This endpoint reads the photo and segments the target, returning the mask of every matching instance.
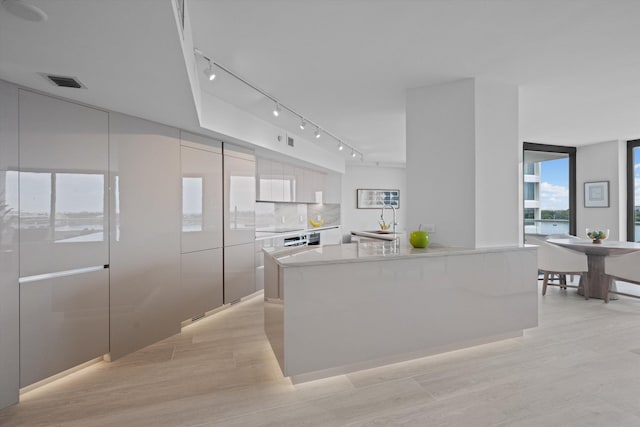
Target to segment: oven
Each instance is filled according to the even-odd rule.
[[[305,246],[308,244],[308,236],[305,234],[301,235],[293,236],[285,238],[284,239],[284,247]]]

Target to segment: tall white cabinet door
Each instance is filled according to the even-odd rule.
[[[223,225],[222,221],[223,185],[221,148],[202,145],[184,145],[184,132],[183,133],[181,151],[182,188],[182,253],[223,247]],[[189,138],[193,140],[194,136]]]
[[[110,137],[110,182],[113,198],[111,205],[110,220],[111,233],[110,246],[111,263],[110,292],[111,313],[110,320],[110,354],[114,359],[179,332],[182,310],[179,300],[180,284],[181,185],[179,133],[176,129],[139,119],[111,112],[109,121]]]
[[[108,167],[108,113],[95,109],[20,89],[20,117],[19,121],[20,171],[19,177],[20,197],[20,384],[25,386],[108,352],[109,337],[108,332],[108,271],[102,267],[109,264],[107,173]]]
[[[108,113],[24,90],[20,90],[20,271],[22,277],[109,264],[107,231],[108,209],[107,187],[108,151]]]
[[[18,160],[18,88],[0,80],[0,271],[0,409],[18,402],[19,390],[19,298],[18,277],[19,273],[18,242]]]
[[[256,291],[255,272],[255,242],[246,244],[226,247],[224,249],[224,302],[229,303],[233,302]]]
[[[235,151],[231,149],[225,143],[224,151],[224,247],[228,246],[254,242],[255,237],[255,159],[253,155]]]
[[[181,255],[182,264],[181,273],[182,281],[181,279],[182,286],[181,290],[183,311],[181,318],[184,320],[189,319],[207,312],[223,305],[223,249],[219,248],[188,253]]]

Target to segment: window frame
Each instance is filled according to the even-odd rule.
[[[636,147],[640,147],[640,139],[627,141],[627,241],[635,242],[635,191],[634,168],[634,150]]]
[[[570,213],[569,218],[569,233],[574,236],[577,235],[577,220],[576,185],[576,147],[563,146],[524,142],[523,143],[523,160],[524,158],[524,152],[528,151],[551,152],[568,154],[569,160],[569,209]],[[524,183],[524,162],[523,164],[523,175],[521,179]],[[523,205],[524,203],[524,188],[523,190]]]

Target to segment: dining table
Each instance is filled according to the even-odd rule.
[[[609,277],[605,272],[605,258],[609,256],[617,256],[640,251],[640,243],[623,241],[603,240],[599,243],[595,243],[591,240],[587,239],[554,238],[546,240],[548,242],[578,252],[585,253],[587,257],[588,271],[584,278],[588,287],[590,298],[594,298],[605,299],[606,294],[610,283]],[[582,282],[577,292],[583,294]],[[615,282],[610,286],[615,287]],[[612,295],[609,299],[615,299]]]

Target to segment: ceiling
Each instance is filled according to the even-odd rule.
[[[509,0],[498,1],[334,0],[237,0],[231,1],[187,0],[193,26],[195,44],[214,59],[314,120],[365,153],[365,161],[405,162],[405,94],[407,89],[463,78],[478,77],[520,86],[521,140],[551,144],[579,145],[615,139],[638,138],[640,134],[640,29],[637,24],[640,8],[639,1]],[[203,83],[203,89],[272,122],[272,103],[242,89],[216,83]]]
[[[640,137],[640,29],[636,22],[640,12],[640,1],[608,0],[502,1],[425,0],[186,0],[192,22],[195,45],[208,55],[330,131],[364,153],[366,162],[397,163],[405,162],[405,96],[407,89],[473,76],[520,86],[520,131],[522,140],[550,144],[579,145],[602,141]],[[170,0],[55,0],[27,0],[50,15],[45,23],[22,21],[0,8],[0,78],[82,102],[189,129],[198,126]],[[203,89],[266,120],[299,134],[297,119],[271,116],[272,103],[220,74],[213,83],[201,81]],[[89,89],[75,90],[54,87],[36,73],[41,72],[77,76]],[[316,141],[334,150],[327,137]],[[313,128],[302,132],[312,140]]]

